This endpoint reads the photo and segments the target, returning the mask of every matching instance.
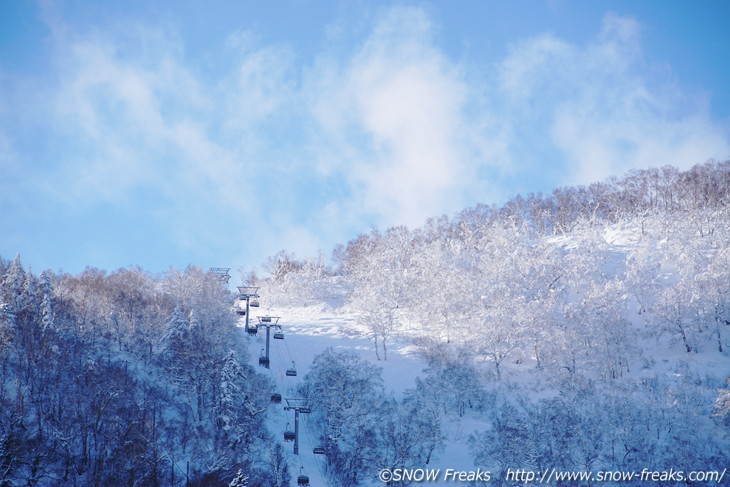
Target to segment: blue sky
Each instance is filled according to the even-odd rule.
[[[726,24],[730,3],[723,1],[685,2],[482,1],[408,2],[281,0],[277,2],[239,1],[148,1],[104,2],[7,0],[0,5],[0,255],[8,259],[18,253],[35,270],[81,271],[88,265],[110,270],[135,264],[154,272],[188,265],[231,267],[236,278],[282,248],[303,257],[330,253],[332,247],[374,227],[419,226],[427,217],[450,214],[477,203],[498,204],[515,194],[550,190],[557,186],[588,183],[635,168],[672,164],[683,169],[710,159],[730,158],[730,37]]]

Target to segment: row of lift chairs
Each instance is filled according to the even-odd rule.
[[[258,323],[253,325],[250,321],[250,307],[260,307],[258,287],[239,287],[239,306],[236,311],[240,315],[245,317],[245,331],[250,335],[257,335],[259,328],[266,328],[266,348],[262,350],[259,359],[259,366],[270,368],[269,347],[270,328],[275,328],[273,335],[274,340],[284,340],[284,335],[278,322],[281,317],[265,316],[258,316]],[[271,395],[271,402],[278,404],[284,399],[287,404],[284,409],[288,411],[293,410],[295,414],[295,428],[292,432],[288,423],[284,435],[284,441],[289,442],[294,442],[294,453],[298,455],[298,434],[299,414],[307,414],[312,411],[306,406],[306,400],[297,398],[283,398],[279,392]],[[297,486],[310,486],[309,477],[303,473],[303,466],[297,479]],[[285,373],[287,377],[297,377],[297,372],[293,361],[292,367],[287,369]],[[321,447],[315,447],[312,452],[316,455],[325,455],[325,449]],[[245,308],[241,307],[245,300]]]

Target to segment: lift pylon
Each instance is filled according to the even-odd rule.
[[[222,282],[227,284],[231,276],[229,275],[230,268],[214,267],[209,268],[209,272],[218,278]]]
[[[284,398],[287,405],[284,407],[284,411],[293,410],[295,414],[294,441],[294,454],[299,455],[299,413],[306,414],[311,413],[311,409],[307,406],[307,400],[303,398]]]
[[[240,302],[245,301],[245,310],[243,314],[245,315],[245,331],[250,334],[254,334],[256,333],[253,328],[249,326],[250,306],[251,301],[254,300],[258,303],[258,297],[259,299],[258,291],[259,287],[251,286],[238,286],[237,288],[239,292],[238,298],[239,300],[239,310],[240,308]]]
[[[277,328],[281,331],[281,327],[278,323],[280,317],[264,316],[258,316],[259,323],[255,326],[258,328],[265,327],[266,331],[265,349],[265,353],[262,357],[263,360],[265,358],[266,365],[267,369],[270,362],[270,331],[272,327]]]

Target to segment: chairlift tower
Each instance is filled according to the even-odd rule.
[[[266,329],[265,356],[260,357],[259,363],[269,369],[270,357],[270,331],[272,327],[278,328],[281,331],[281,327],[278,323],[280,317],[264,316],[258,316],[259,323],[257,324],[257,328],[265,327]]]
[[[209,272],[219,279],[223,283],[227,284],[231,277],[229,273],[230,268],[215,267],[210,267]]]
[[[284,398],[287,404],[284,408],[285,411],[293,410],[295,414],[294,445],[294,454],[299,455],[299,414],[309,414],[312,410],[308,407],[306,398]]]
[[[249,332],[249,319],[250,305],[254,302],[254,307],[258,307],[258,301],[259,297],[258,292],[259,287],[249,286],[238,286],[237,288],[239,292],[238,299],[246,302],[245,313],[245,328],[246,332]]]

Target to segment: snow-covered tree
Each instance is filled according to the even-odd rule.
[[[730,429],[730,377],[726,382],[727,387],[718,389],[718,394],[715,403],[715,410],[714,415],[726,428]]]
[[[238,471],[234,479],[230,483],[228,487],[248,487],[248,480],[249,480],[248,476],[243,473],[242,470],[238,470]]]
[[[42,317],[42,330],[51,330],[54,326],[54,320],[52,304],[52,290],[51,279],[49,273],[44,271],[41,275],[42,293],[41,313]]]
[[[311,418],[316,426],[318,435],[323,439],[323,446],[327,452],[328,467],[339,484],[346,487],[358,485],[360,479],[369,469],[374,468],[370,460],[378,447],[377,438],[377,425],[382,422],[381,414],[385,400],[380,370],[368,363],[352,352],[337,352],[329,348],[315,357],[312,367],[305,377],[302,392],[307,399],[312,411]]]
[[[7,303],[13,304],[16,310],[22,309],[23,305],[21,299],[26,281],[26,273],[22,265],[20,254],[17,254],[10,264],[2,280],[3,301]]]
[[[236,359],[235,352],[229,351],[224,361],[221,373],[219,391],[220,395],[217,412],[220,420],[222,429],[227,433],[232,434],[238,418],[241,399],[241,388],[240,384],[243,379],[243,371],[241,366]]]
[[[13,305],[9,303],[0,304],[0,355],[7,346],[8,346],[15,332],[16,326],[16,318]]]

